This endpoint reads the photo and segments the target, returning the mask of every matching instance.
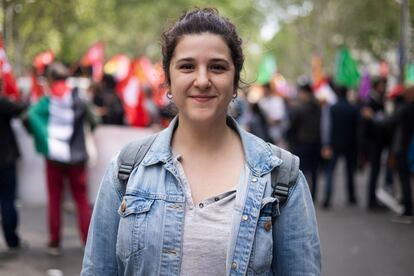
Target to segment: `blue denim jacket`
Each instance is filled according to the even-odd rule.
[[[124,198],[117,177],[118,165],[115,157],[103,178],[94,209],[86,247],[81,275],[179,275],[181,263],[185,197],[177,168],[173,164],[173,158],[170,146],[177,119],[171,122],[170,126],[159,134],[139,167],[132,171]],[[226,260],[226,275],[320,275],[320,245],[314,208],[306,181],[301,172],[296,183],[291,190],[286,205],[279,211],[277,199],[271,197],[270,172],[283,161],[274,155],[269,145],[255,136],[239,128],[232,118],[228,123],[239,133],[244,149],[245,157],[249,170],[248,182],[237,188],[234,210],[231,218],[232,228]],[[272,223],[271,204],[276,204],[278,217]]]

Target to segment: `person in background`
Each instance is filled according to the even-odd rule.
[[[271,143],[272,143],[272,139],[269,133],[269,130],[266,118],[259,106],[257,102],[253,103],[252,103],[250,108],[251,112],[249,126],[248,131],[249,129],[249,132],[259,137],[265,141]]]
[[[87,169],[86,164],[88,157],[85,141],[85,132],[84,128],[87,121],[92,128],[95,123],[86,103],[81,100],[76,89],[70,89],[66,82],[68,71],[63,64],[55,62],[48,66],[46,74],[50,91],[49,95],[42,97],[36,105],[30,107],[28,114],[28,122],[30,131],[33,135],[37,151],[46,158],[46,168],[48,199],[48,210],[49,242],[47,246],[47,252],[53,255],[59,255],[61,243],[61,214],[62,196],[65,178],[69,182],[71,192],[77,207],[78,221],[82,243],[85,244],[90,220],[90,208],[87,193]]]
[[[17,183],[16,162],[20,155],[18,146],[11,124],[12,118],[17,116],[23,112],[27,107],[26,103],[11,101],[3,92],[3,80],[0,76],[0,160],[0,198],[1,220],[3,234],[7,245],[9,249],[14,250],[21,248],[22,242],[17,232],[18,222],[18,213],[15,204],[17,189]]]
[[[115,89],[116,83],[113,77],[110,75],[105,74],[102,80],[99,84],[92,87],[93,91],[93,103],[96,107],[94,111],[100,117],[103,124],[122,125],[124,124],[124,110],[121,101],[117,95]]]
[[[376,117],[374,110],[368,107],[361,111],[364,118],[370,120],[377,127],[385,127],[394,126],[395,132],[391,149],[391,154],[393,157],[400,181],[402,196],[402,201],[404,208],[404,213],[394,219],[395,222],[406,223],[414,223],[413,216],[412,194],[409,161],[409,156],[408,156],[410,147],[414,146],[414,126],[413,122],[414,114],[414,86],[410,86],[404,91],[405,102],[399,105],[399,106],[391,116],[383,117]]]
[[[287,119],[287,115],[285,103],[283,98],[279,94],[272,90],[270,83],[267,83],[263,85],[264,96],[259,100],[258,105],[262,112],[265,116],[269,130],[268,131],[272,139],[273,144],[281,146],[283,139],[285,128],[285,123]]]
[[[311,188],[311,192],[313,200],[316,201],[317,185],[317,172],[320,161],[321,143],[321,109],[319,104],[313,93],[310,83],[304,82],[300,82],[298,85],[298,102],[291,107],[290,112],[290,124],[288,132],[288,141],[290,148],[294,154],[298,155],[301,159],[300,168],[307,177],[310,177]]]
[[[337,101],[334,105],[330,107],[330,131],[328,144],[323,146],[322,155],[328,162],[326,168],[326,181],[323,205],[324,208],[329,208],[331,205],[331,199],[334,185],[333,180],[334,172],[338,158],[342,156],[345,158],[346,164],[347,191],[348,193],[348,203],[352,205],[356,204],[355,190],[354,185],[354,176],[356,167],[357,147],[357,133],[359,118],[359,112],[357,108],[350,103],[347,98],[348,89],[343,86],[336,86]]]
[[[372,117],[363,116],[361,123],[362,131],[362,136],[364,140],[363,144],[368,148],[368,158],[370,166],[370,170],[368,182],[368,210],[373,211],[383,209],[383,208],[378,202],[376,196],[376,191],[378,179],[380,173],[382,154],[385,148],[387,148],[390,144],[390,136],[386,126],[373,123],[376,120],[383,120],[385,117],[385,108],[384,104],[386,91],[387,81],[385,78],[376,78],[373,83],[373,89],[370,93],[367,103],[363,106],[361,111],[368,110],[368,109],[372,111]]]
[[[161,127],[161,116],[160,111],[156,105],[153,98],[153,91],[150,85],[144,85],[143,92],[145,95],[145,108],[147,111],[150,117],[150,121],[149,126]]]

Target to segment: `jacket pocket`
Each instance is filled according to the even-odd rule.
[[[120,215],[120,219],[118,229],[117,241],[116,248],[117,254],[120,258],[124,259],[140,251],[146,247],[147,217],[149,212],[154,201],[153,199],[147,199],[134,196],[128,196],[128,195],[123,198],[121,205],[118,210],[118,214]]]
[[[273,253],[272,214],[272,206],[276,200],[275,198],[264,198],[262,201],[262,206],[256,229],[255,237],[251,256],[250,265],[249,265],[251,270],[254,271],[254,275],[266,275],[271,269],[272,261],[273,257]]]

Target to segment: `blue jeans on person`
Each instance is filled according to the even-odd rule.
[[[334,150],[332,157],[327,163],[326,170],[326,178],[325,193],[324,206],[329,207],[331,201],[331,197],[333,192],[333,180],[335,168],[338,160],[341,156],[345,157],[346,167],[347,188],[348,196],[348,203],[352,204],[356,203],[355,195],[354,180],[354,175],[356,164],[356,157],[355,150],[350,150],[340,151]]]
[[[18,216],[17,211],[15,206],[16,190],[17,177],[16,176],[16,168],[15,164],[14,164],[3,167],[0,167],[0,203],[2,223],[2,227],[4,236],[7,246],[11,248],[20,246],[20,241],[18,236],[16,232],[18,221]]]

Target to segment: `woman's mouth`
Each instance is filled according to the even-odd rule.
[[[215,96],[200,95],[196,95],[194,96],[190,96],[190,98],[191,98],[198,102],[203,103],[207,102],[215,98]]]

